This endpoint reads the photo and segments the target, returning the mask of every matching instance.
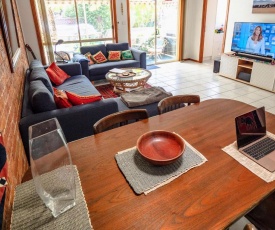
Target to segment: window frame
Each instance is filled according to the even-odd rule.
[[[53,48],[53,43],[49,35],[49,30],[47,24],[47,18],[45,10],[45,2],[48,0],[30,0],[31,7],[33,15],[34,23],[38,42],[40,54],[41,54],[41,60],[43,64],[48,64],[54,61],[55,61]],[[103,41],[109,41],[116,42],[118,41],[117,34],[117,27],[115,22],[117,21],[116,8],[116,0],[109,0],[110,2],[110,8],[112,27],[111,25],[112,31],[112,37],[107,38],[91,39],[83,39],[79,38],[78,40],[66,41],[63,42],[63,44],[78,43],[79,43],[80,47],[81,47],[83,43],[92,42]],[[40,19],[38,9],[41,7],[43,22],[46,23],[44,27],[45,27],[45,33],[48,37],[46,42],[43,42],[43,30],[42,27],[44,26],[39,23]],[[71,0],[74,2],[76,11],[76,18],[78,29],[78,33],[80,36],[80,29],[79,24],[77,4],[77,0]],[[60,0],[60,2],[65,2],[62,0]]]

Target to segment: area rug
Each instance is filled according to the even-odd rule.
[[[115,98],[120,96],[113,91],[113,86],[110,84],[105,84],[103,85],[95,86],[96,88],[103,97],[104,99],[111,98]]]
[[[101,85],[95,86],[96,88],[100,93],[103,97],[104,99],[111,98],[115,98],[120,96],[120,95],[115,93],[113,90],[114,87],[110,84],[103,84],[105,85]],[[146,83],[144,88],[151,88],[151,85],[147,83]]]

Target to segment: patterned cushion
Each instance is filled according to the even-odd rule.
[[[53,62],[46,70],[47,73],[50,79],[55,85],[59,85],[63,83],[66,79],[70,77],[70,76],[57,66],[55,62]]]
[[[88,65],[91,65],[95,63],[93,59],[92,54],[89,52],[85,53],[84,55],[89,61]]]
[[[121,51],[109,51],[108,54],[108,60],[111,61],[116,61],[121,60]]]
[[[96,101],[98,101],[102,99],[102,95],[97,95],[81,96],[71,92],[65,91],[70,102],[74,105],[78,105],[90,103]]]
[[[56,104],[58,108],[67,108],[72,107],[72,105],[68,99],[67,94],[62,90],[61,90],[54,88],[54,99]]]
[[[123,60],[130,60],[134,59],[132,54],[131,50],[124,50],[126,51],[122,51],[121,55]]]
[[[106,62],[107,60],[107,59],[101,51],[98,52],[94,55],[92,56],[93,58],[96,62],[97,63],[99,64],[100,63]]]

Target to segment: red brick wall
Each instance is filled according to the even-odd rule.
[[[20,183],[23,176],[28,167],[28,166],[19,131],[19,123],[21,111],[22,96],[24,83],[24,75],[25,71],[28,67],[28,63],[24,46],[23,36],[21,31],[21,27],[18,14],[17,8],[15,8],[15,15],[17,30],[19,36],[20,50],[20,56],[16,65],[14,73],[11,73],[3,38],[2,29],[0,35],[0,100],[0,130],[2,133],[7,153],[8,171],[8,184],[6,192],[5,206],[3,222],[3,229],[9,229],[11,216],[11,211],[14,198],[14,192],[16,185]],[[16,2],[13,0],[13,4]]]

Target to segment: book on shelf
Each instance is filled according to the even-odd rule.
[[[116,73],[118,74],[127,72],[127,70],[116,68],[112,68],[114,69],[109,70],[109,72]]]

